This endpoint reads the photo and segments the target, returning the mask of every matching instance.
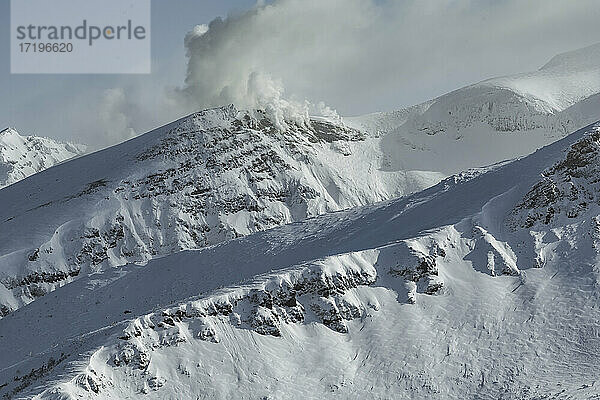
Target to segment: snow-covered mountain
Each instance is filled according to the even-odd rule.
[[[347,125],[382,136],[381,146],[386,158],[388,170],[409,169],[420,169],[427,165],[428,169],[451,174],[470,167],[492,163],[527,154],[600,118],[600,44],[556,56],[538,71],[492,79],[462,88],[420,105],[393,112],[371,114],[359,117],[345,118]]]
[[[32,136],[22,136],[15,130],[11,128],[0,131],[0,188],[7,186],[50,167],[56,164],[84,153],[86,148],[83,144],[63,143],[47,138]]]
[[[325,215],[254,234],[199,251],[186,251],[151,261],[144,267],[132,265],[84,276],[0,320],[3,351],[0,360],[0,392],[8,397],[45,399],[184,398],[257,399],[292,398],[555,399],[590,399],[600,396],[597,367],[600,362],[600,184],[600,123],[579,131],[522,159],[457,174],[420,193],[386,202]]]
[[[569,130],[600,117],[599,72],[599,45],[558,56],[536,73],[494,79],[464,88],[426,103],[405,110],[350,119],[346,125],[324,119],[313,119],[310,124],[290,123],[285,131],[278,130],[264,114],[250,113],[227,107],[199,112],[120,145],[69,162],[0,191],[0,258],[0,317],[78,277],[131,262],[140,263],[184,249],[196,249],[305,218],[406,195],[431,186],[451,173],[524,155],[564,135]]]
[[[600,394],[595,386],[600,344],[598,301],[598,247],[600,243],[600,170],[600,124],[584,129],[523,159],[507,163],[600,118],[600,45],[557,56],[537,72],[488,80],[407,109],[347,119],[345,124],[320,118],[279,129],[262,112],[241,111],[232,106],[198,112],[119,145],[65,162],[83,151],[83,147],[18,135],[13,129],[0,132],[0,188],[0,232],[0,394],[10,398],[127,398],[142,395],[152,398],[474,398],[490,399],[591,398]],[[463,169],[493,163],[490,167],[471,169],[436,183]]]
[[[511,76],[492,79],[482,82],[481,86],[504,88],[508,89],[522,96],[529,101],[537,105],[540,110],[545,110],[550,113],[563,111],[580,101],[600,92],[600,43],[588,47],[557,55],[537,71]]]
[[[0,191],[0,296],[0,315],[5,315],[21,306],[78,277],[130,262],[140,263],[184,249],[197,249],[251,233],[324,213],[372,203],[415,192],[439,182],[443,175],[435,172],[409,171],[384,171],[381,167],[382,155],[375,138],[368,137],[358,131],[322,120],[313,120],[309,126],[290,124],[286,131],[277,130],[266,117],[239,111],[231,106],[197,113],[119,145],[63,163]]]

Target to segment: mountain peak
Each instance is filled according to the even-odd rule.
[[[573,71],[588,69],[592,68],[595,69],[600,65],[600,42],[592,45],[579,49],[558,54],[553,57],[544,65],[539,70],[544,71],[555,69],[563,69]]]
[[[15,128],[9,127],[3,128],[5,129],[0,130],[0,138],[1,136],[14,135],[19,135]]]
[[[34,136],[20,135],[13,127],[8,127],[0,131],[0,188],[10,185],[18,181],[68,159],[84,153],[86,147],[83,145],[68,143],[63,143],[47,138]]]
[[[490,79],[480,83],[479,86],[493,87],[510,90],[528,101],[541,111],[550,114],[563,111],[579,102],[600,92],[600,43],[591,46],[554,56],[550,61],[537,71]]]
[[[369,142],[360,131],[323,120],[314,120],[308,125],[295,121],[286,121],[287,130],[280,130],[264,111],[241,111],[232,105],[199,111],[113,147],[63,163],[0,192],[0,204],[11,198],[27,198],[14,208],[0,210],[0,219],[15,228],[2,227],[0,231],[0,252],[22,251],[23,261],[8,263],[0,257],[0,281],[11,279],[10,293],[4,291],[5,314],[66,282],[91,271],[124,265],[129,262],[142,262],[183,249],[196,249],[328,212],[381,201],[420,190],[438,182],[442,177],[440,173],[423,171],[383,171],[377,168],[382,156],[376,142]],[[8,244],[8,231],[15,237],[21,226],[36,230],[37,236],[29,241],[16,240]],[[55,242],[76,256],[63,258],[54,251],[46,252],[47,246],[58,247]],[[58,229],[66,214],[71,222],[65,230]],[[43,281],[44,288],[36,291],[33,286]],[[137,234],[142,225],[148,236]],[[102,216],[97,215],[98,207],[102,208]],[[56,185],[56,180],[69,183]],[[90,207],[97,200],[99,206]]]

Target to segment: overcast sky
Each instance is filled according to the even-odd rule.
[[[11,75],[9,61],[9,0],[0,0],[0,55],[0,119],[0,126],[13,126],[22,133],[69,139],[100,146],[114,143],[167,122],[195,109],[232,102],[244,107],[260,106],[267,102],[289,105],[322,102],[343,116],[382,110],[392,110],[424,101],[465,85],[491,77],[538,69],[555,54],[600,42],[600,0],[277,0],[256,4],[256,0],[152,0],[152,75]],[[312,107],[310,112],[323,111],[323,107]]]

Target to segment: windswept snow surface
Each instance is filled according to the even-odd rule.
[[[600,44],[556,56],[538,71],[487,80],[452,92],[417,106],[398,111],[372,114],[344,119],[347,124],[382,137],[381,146],[389,170],[420,169],[427,165],[429,169],[451,174],[471,167],[493,163],[529,154],[539,148],[599,119],[598,96],[600,92]]]
[[[61,143],[51,139],[47,138],[32,136],[22,136],[15,130],[11,128],[0,131],[0,189],[41,171],[61,162],[84,153],[86,148],[84,145],[68,143]]]
[[[600,43],[585,48],[561,54],[554,57],[546,64],[536,72],[521,74],[507,77],[497,78],[485,81],[481,85],[502,87],[509,89],[529,100],[538,104],[540,108],[553,112],[562,111],[584,99],[600,92]]]
[[[367,137],[361,132],[321,120],[313,120],[311,126],[290,124],[286,131],[277,130],[266,117],[239,111],[232,106],[199,112],[122,144],[64,163],[0,190],[0,295],[0,317],[80,276],[133,262],[140,263],[184,249],[202,248],[230,239],[324,213],[376,202],[415,192],[435,184],[443,178],[441,173],[422,171],[387,171],[382,169],[382,156],[375,138]]]
[[[460,173],[418,194],[374,205],[332,213],[229,241],[200,251],[186,251],[151,261],[144,267],[132,265],[88,275],[0,319],[3,350],[0,360],[0,394],[16,398],[57,399],[177,398],[224,399],[420,398],[443,399],[591,399],[600,396],[597,366],[600,362],[599,254],[600,244],[600,123],[581,130],[520,160]]]

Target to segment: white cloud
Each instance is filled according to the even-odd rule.
[[[185,38],[189,61],[185,87],[181,92],[195,108],[217,106],[231,102],[245,108],[274,105],[283,109],[283,115],[305,111],[305,98],[316,103],[322,101],[346,113],[366,112],[382,108],[391,109],[416,103],[467,83],[500,74],[518,72],[539,66],[556,53],[584,46],[598,40],[600,29],[596,22],[600,14],[600,3],[594,0],[581,0],[574,2],[530,0],[479,1],[471,0],[278,0],[268,4],[261,4],[244,14],[214,21],[198,27]]]

